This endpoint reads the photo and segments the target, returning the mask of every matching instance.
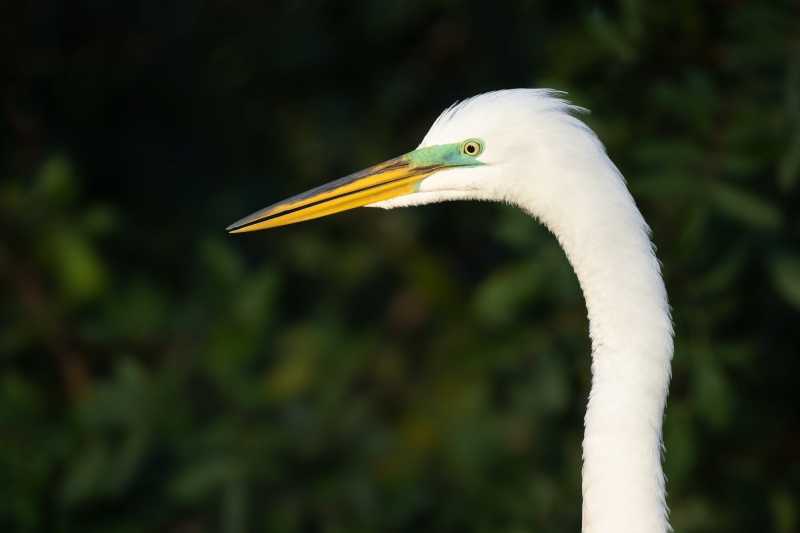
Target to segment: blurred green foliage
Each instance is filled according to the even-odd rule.
[[[523,213],[505,206],[454,203],[385,213],[365,210],[257,234],[229,237],[222,228],[261,206],[412,149],[441,110],[453,101],[492,89],[534,86],[567,90],[575,103],[593,110],[587,120],[603,140],[652,227],[674,312],[676,331],[674,376],[665,422],[665,465],[673,524],[677,532],[766,531],[789,533],[800,529],[800,424],[800,12],[796,1],[556,2],[380,1],[2,2],[0,13],[0,527],[4,531],[140,532],[579,531],[582,418],[590,382],[586,311],[576,279],[553,237]]]

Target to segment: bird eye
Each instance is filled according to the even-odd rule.
[[[464,154],[469,156],[473,156],[473,157],[478,155],[482,152],[482,148],[481,144],[475,141],[467,141],[463,146],[462,150]]]

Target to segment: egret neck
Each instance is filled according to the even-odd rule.
[[[579,175],[587,170],[580,159],[570,158],[567,150],[561,163],[552,167],[572,174],[575,183],[601,183],[602,188],[578,187],[571,190],[571,196],[554,206],[554,210],[541,210],[536,198],[519,197],[520,207],[532,213],[539,212],[541,221],[555,234],[575,271],[586,300],[592,346],[592,384],[586,413],[583,446],[583,532],[588,533],[661,533],[669,530],[662,466],[662,421],[670,375],[670,365],[673,349],[671,322],[665,289],[645,222],[611,162],[591,169],[592,177]]]

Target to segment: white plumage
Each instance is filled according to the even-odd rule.
[[[669,530],[662,466],[662,421],[670,377],[670,363],[673,351],[672,326],[665,288],[647,226],[626,187],[625,182],[594,133],[574,115],[581,111],[548,90],[516,89],[480,95],[449,108],[436,120],[417,151],[260,211],[231,227],[235,227],[272,216],[268,221],[238,230],[245,231],[303,220],[360,205],[391,208],[451,200],[491,200],[515,204],[539,220],[557,237],[576,273],[586,300],[592,344],[592,386],[586,413],[583,447],[583,532],[588,533],[663,533]],[[479,156],[469,159],[463,148],[457,161],[449,146],[463,147],[468,139],[478,139],[483,148]],[[413,189],[396,187],[399,164],[416,171]],[[329,192],[346,191],[321,205],[337,203],[342,206],[303,216],[317,208]],[[374,186],[374,176],[392,175]],[[346,203],[340,198],[364,197]]]
[[[577,275],[587,303],[593,351],[592,386],[585,419],[583,482],[583,530],[587,533],[621,533],[664,532],[669,530],[661,458],[662,448],[661,431],[673,350],[671,321],[665,288],[646,224],[615,165],[611,162],[596,135],[573,114],[582,110],[557,97],[553,91],[520,89],[481,94],[447,110],[438,118],[422,142],[421,147],[453,143],[469,138],[484,138],[486,146],[480,159],[486,166],[454,169],[436,173],[422,181],[418,192],[371,205],[385,208],[464,199],[493,200],[515,204],[538,219],[556,235]]]

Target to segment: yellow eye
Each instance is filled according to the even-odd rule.
[[[482,150],[481,144],[475,141],[469,141],[464,144],[462,149],[464,154],[470,156],[476,156],[480,154]]]

